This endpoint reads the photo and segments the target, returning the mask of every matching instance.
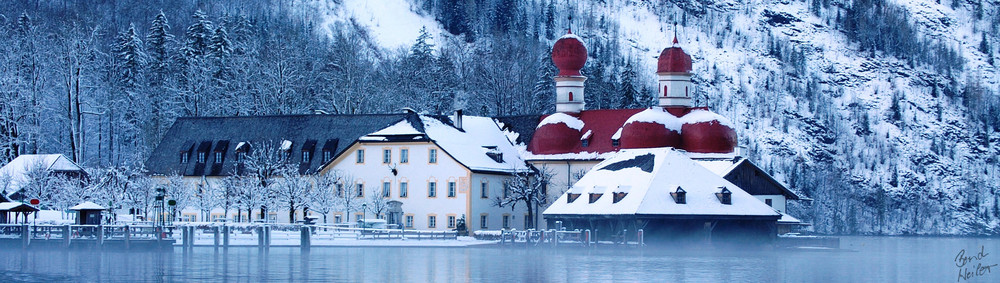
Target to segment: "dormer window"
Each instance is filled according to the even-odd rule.
[[[501,163],[503,163],[503,156],[502,151],[498,150],[497,146],[483,146],[483,147],[486,151],[486,155],[492,159],[496,162]]]
[[[206,153],[204,152],[198,152],[197,159],[197,163],[205,163],[206,155]]]
[[[597,201],[603,194],[601,193],[590,193],[589,196],[589,203],[593,203]]]
[[[618,186],[612,193],[613,199],[613,203],[617,203],[619,202],[627,196],[631,188],[631,186]]]
[[[223,156],[222,152],[215,152],[214,155],[215,155],[214,160],[214,162],[219,163],[222,161],[222,156]]]
[[[245,161],[247,152],[249,151],[250,147],[249,143],[245,142],[242,142],[238,143],[235,149],[236,153],[236,162],[241,162]]]
[[[221,164],[224,160],[225,154],[228,148],[229,142],[228,140],[221,140],[217,142],[215,147],[213,151],[213,158],[214,156],[213,162],[217,164]]]
[[[190,156],[189,152],[184,151],[186,152],[181,152],[180,160],[181,160],[180,162],[185,164],[189,162],[189,156]]]
[[[322,154],[323,162],[327,162],[331,161],[333,157],[332,155],[335,151],[337,147],[337,145],[339,141],[338,139],[328,139],[324,144],[322,148]]]
[[[612,146],[615,147],[620,147],[620,140],[618,139],[612,139]]]
[[[592,136],[592,132],[591,130],[587,130],[581,138],[581,146],[584,147],[589,147],[589,145],[590,137]]]
[[[303,163],[310,163],[312,159],[312,153],[314,150],[318,141],[314,140],[306,140],[303,144],[301,150],[300,162]]]
[[[617,192],[613,194],[613,203],[617,203],[623,199],[627,194],[626,192]]]
[[[671,192],[670,194],[671,196],[677,204],[685,204],[686,202],[686,191],[684,190],[680,187],[678,187],[675,192]]]
[[[582,195],[578,193],[568,193],[567,196],[567,203],[571,203],[577,199]]]
[[[324,150],[322,154],[323,154],[323,161],[326,162],[330,161],[331,158],[332,160],[332,154],[330,151]]]
[[[729,190],[725,187],[720,187],[720,192],[716,193],[716,195],[719,200],[722,204],[730,205],[732,203],[731,200],[731,191]]]

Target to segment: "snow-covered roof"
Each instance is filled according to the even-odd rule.
[[[798,224],[802,222],[798,219],[785,213],[781,215],[781,219],[780,217],[777,222],[781,224]]]
[[[28,210],[33,210],[37,211],[38,209],[33,206],[19,202],[4,202],[0,203],[0,211],[8,211],[21,206],[25,206],[30,209]]]
[[[578,131],[582,130],[585,125],[583,121],[576,117],[571,116],[567,114],[559,112],[548,116],[541,120],[537,127],[540,128],[545,125],[549,124],[553,124],[564,123],[568,127],[574,129]]]
[[[743,162],[747,159],[741,158],[734,162],[734,159],[693,159],[693,160],[707,169],[720,176],[724,177],[727,175],[742,162]]]
[[[629,124],[636,122],[656,123],[662,125],[666,128],[675,132],[680,133],[682,128],[682,123],[690,123],[679,118],[671,114],[661,107],[652,107],[632,115],[623,125],[623,127]]]
[[[584,193],[596,192],[600,188],[619,188],[615,191],[625,191],[620,188],[628,188],[628,194],[617,203],[613,203],[613,197],[603,196],[591,204],[587,198],[579,198],[571,203],[567,201],[567,194],[563,195],[544,211],[544,215],[594,215],[705,216],[778,217],[779,213],[748,193],[687,157],[684,153],[670,148],[655,148],[651,149],[628,149],[620,151],[614,156],[600,163],[584,175],[569,191]],[[674,192],[680,186],[687,192],[685,204],[677,204],[669,193]],[[722,186],[731,191],[731,204],[722,204],[715,194],[721,191]]]
[[[70,210],[77,210],[75,211],[84,210],[103,210],[107,209],[95,203],[88,201],[86,201],[70,208]]]
[[[470,116],[462,116],[462,131],[455,127],[454,117],[433,117],[425,115],[419,115],[419,125],[415,126],[416,120],[412,119],[405,119],[361,138],[360,141],[398,141],[394,137],[402,136],[425,135],[443,149],[443,151],[465,166],[474,171],[509,172],[529,170],[518,151],[511,143],[507,136],[494,119],[488,117]],[[486,154],[502,154],[502,158],[499,162]],[[443,120],[447,120],[451,124],[446,124]]]
[[[83,171],[82,167],[67,158],[61,154],[27,154],[19,156],[7,164],[0,168],[0,183],[8,177],[10,182],[6,188],[7,194],[12,194],[16,192],[28,182],[26,173],[34,167],[37,166],[49,172],[56,171]],[[0,184],[1,189],[4,184]]]

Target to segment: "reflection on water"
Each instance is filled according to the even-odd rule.
[[[764,251],[742,251],[715,249],[621,249],[473,248],[316,248],[304,253],[296,248],[272,248],[267,253],[252,247],[227,249],[199,248],[186,252],[179,248],[173,252],[30,250],[24,253],[18,248],[0,248],[0,282],[121,281],[233,281],[240,282],[275,281],[370,282],[397,281],[420,282],[480,281],[527,282],[564,282],[585,279],[596,281],[637,281],[660,282],[700,281],[713,282],[792,282],[815,281],[864,282],[955,282],[959,271],[955,264],[955,257],[961,249],[978,252],[982,246],[988,255],[977,261],[986,264],[1000,263],[1000,242],[996,239],[976,238],[843,237],[841,246],[854,252],[768,250]],[[961,282],[1000,282],[1000,269],[985,274]]]

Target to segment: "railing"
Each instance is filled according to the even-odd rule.
[[[155,241],[158,245],[162,241],[168,241],[172,243],[173,227],[117,225],[100,226],[96,225],[36,225],[14,224],[0,224],[0,239],[20,239],[23,246],[28,247],[32,242],[55,243],[67,247],[74,243],[81,241],[102,246],[106,243],[121,243],[127,248],[134,242],[142,242],[151,243]]]
[[[596,244],[591,237],[591,230],[536,230],[531,229],[522,231],[514,230],[487,231],[477,232],[476,237],[480,239],[492,239],[498,236],[502,245],[507,245],[522,244],[526,246],[536,246],[547,245],[556,246],[569,244],[576,245],[590,246]],[[639,229],[635,236],[637,237],[635,242],[626,241],[623,237],[621,242],[622,244],[638,246],[645,246],[643,229]],[[622,231],[622,235],[627,235],[626,231]]]

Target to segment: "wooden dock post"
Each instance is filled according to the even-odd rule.
[[[589,247],[591,243],[591,231],[590,229],[586,229],[585,231],[584,229],[584,245]]]
[[[130,237],[131,239],[130,227],[127,225],[126,224],[123,228],[124,236],[124,244],[126,249],[129,249],[130,247]]]
[[[30,237],[31,237],[29,228],[30,229],[29,225],[26,223],[22,225],[22,231],[21,235],[22,243],[22,248],[27,248],[30,244]]]
[[[311,230],[309,226],[307,226],[303,225],[300,230],[300,248],[303,250],[309,250],[311,245]]]
[[[98,247],[103,247],[104,241],[104,236],[105,238],[103,226],[104,225],[100,224],[97,227],[97,233],[98,239],[97,243]]]
[[[182,246],[185,250],[186,249],[190,246],[191,242],[189,236],[190,238],[190,233],[189,226],[181,226],[182,238]]]
[[[64,225],[63,241],[63,245],[64,249],[69,247],[71,243],[72,231],[72,226],[70,225]]]
[[[262,226],[257,226],[259,227],[255,227],[256,233],[257,231],[257,236],[258,248],[259,248],[263,249],[265,244],[265,237],[264,232],[265,234],[264,227]]]
[[[230,227],[225,225],[222,227],[223,233],[223,246],[224,248],[228,248],[230,243]]]
[[[265,236],[264,247],[269,249],[269,248],[271,244],[271,227],[269,226],[265,226],[264,229],[265,233],[264,234]]]
[[[214,243],[214,247],[218,248],[220,245],[220,230],[218,226],[214,226],[213,229]]]
[[[638,246],[640,247],[645,246],[644,241],[644,233],[643,229],[638,229]]]

